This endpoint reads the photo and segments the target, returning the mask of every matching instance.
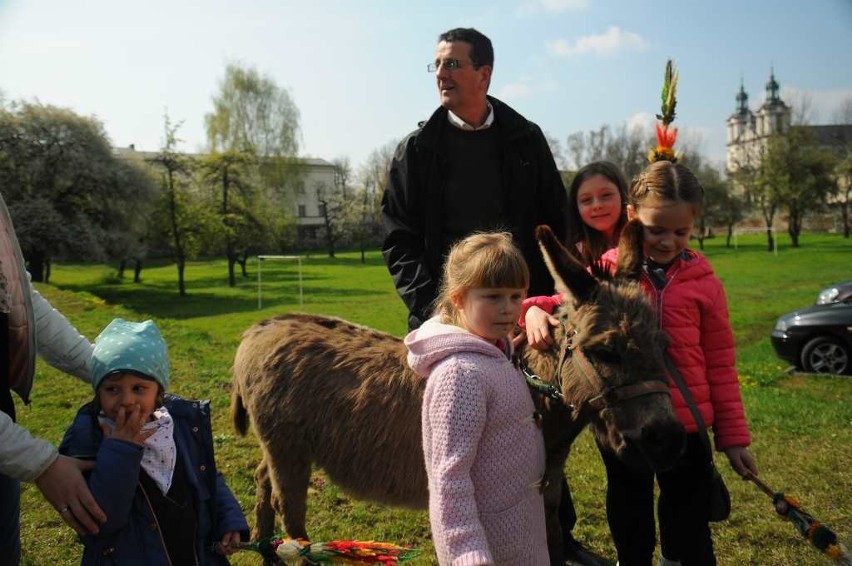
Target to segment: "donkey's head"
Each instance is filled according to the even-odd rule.
[[[629,223],[622,234],[617,268],[612,276],[599,266],[593,266],[591,274],[560,243],[548,227],[540,225],[536,234],[547,265],[564,300],[557,315],[563,323],[557,333],[558,360],[555,375],[561,386],[565,401],[590,421],[592,429],[602,444],[628,463],[664,469],[672,465],[683,449],[685,436],[683,428],[673,411],[662,355],[666,342],[653,308],[638,282],[642,258],[642,225]]]

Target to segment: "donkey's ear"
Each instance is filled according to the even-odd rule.
[[[644,259],[644,229],[642,224],[636,218],[628,222],[624,227],[619,238],[618,259],[615,274],[616,278],[625,278],[637,280],[640,278]]]
[[[541,225],[536,228],[536,236],[546,264],[555,282],[556,290],[575,302],[584,303],[588,301],[595,290],[598,286],[598,282],[573,255],[561,244],[548,225]]]

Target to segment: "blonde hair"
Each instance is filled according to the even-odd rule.
[[[442,322],[457,325],[461,322],[460,314],[453,303],[452,297],[462,294],[473,288],[510,288],[527,289],[530,279],[529,270],[523,256],[508,232],[484,232],[472,234],[452,246],[445,262],[440,292],[436,304],[436,312],[440,313]]]

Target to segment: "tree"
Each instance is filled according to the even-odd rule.
[[[118,216],[124,219],[122,227],[114,231],[104,244],[107,257],[118,262],[118,277],[122,279],[128,260],[134,263],[134,282],[138,283],[141,277],[142,263],[147,256],[151,229],[151,216],[159,194],[160,188],[156,181],[155,172],[140,159],[125,157],[118,160],[118,166],[115,171],[117,185],[129,188],[137,198],[130,214],[125,210],[125,214]],[[109,210],[107,214],[118,215],[121,211]],[[126,208],[126,204],[122,203],[122,208]]]
[[[342,221],[344,215],[344,211],[348,204],[340,192],[333,187],[328,187],[325,183],[321,183],[316,187],[317,195],[317,199],[320,206],[320,214],[324,219],[323,234],[327,251],[329,257],[334,259],[336,246],[343,237],[345,228]]]
[[[269,76],[262,76],[253,68],[230,63],[226,68],[224,79],[219,83],[219,94],[213,97],[214,111],[205,116],[210,151],[244,151],[259,157],[271,158],[296,156],[298,149],[299,125],[299,112],[288,92],[278,87]]]
[[[844,237],[849,239],[852,228],[850,226],[850,213],[849,208],[852,195],[852,145],[847,144],[843,148],[833,173],[836,199],[836,203],[840,211]]]
[[[545,132],[545,137],[559,172],[564,171],[569,167],[559,139]]]
[[[144,175],[115,157],[101,123],[93,118],[80,116],[69,110],[53,106],[22,102],[0,109],[0,184],[14,221],[33,281],[48,281],[50,260],[60,255],[77,259],[102,260],[109,255],[108,243],[122,236],[145,201],[151,197],[150,184],[144,183]]]
[[[192,164],[188,158],[174,149],[178,142],[176,133],[181,124],[173,125],[167,114],[164,119],[165,125],[165,144],[154,161],[162,170],[162,178],[163,195],[155,216],[157,225],[167,237],[178,272],[178,288],[180,296],[186,296],[185,269],[187,260],[195,257],[204,242],[216,233],[214,227],[217,223],[210,210],[191,189]]]
[[[288,91],[279,87],[270,77],[261,74],[253,68],[229,63],[213,101],[213,111],[205,115],[209,152],[208,175],[222,191],[218,213],[226,235],[225,248],[229,266],[229,284],[234,285],[234,263],[240,262],[245,276],[245,260],[252,235],[284,239],[288,223],[281,215],[291,208],[292,188],[299,184],[303,169],[297,157],[299,135],[299,112]],[[280,207],[278,212],[269,209]]]
[[[771,183],[768,189],[777,204],[786,207],[788,214],[788,233],[793,247],[798,247],[804,219],[808,212],[824,207],[835,186],[830,176],[836,162],[831,153],[817,144],[815,139],[808,129],[794,126],[786,134],[769,137],[763,161],[766,182]]]
[[[639,127],[628,128],[627,124],[622,124],[614,134],[609,125],[603,125],[597,130],[592,130],[586,133],[576,132],[568,136],[567,143],[567,153],[571,160],[573,168],[577,169],[591,162],[601,160],[608,160],[616,164],[629,180],[642,171],[647,164],[647,150],[654,145],[651,134],[647,134]]]
[[[348,157],[338,157],[331,161],[335,169],[335,185],[336,189],[342,196],[345,201],[348,197],[348,192],[352,179],[353,174],[351,165]]]
[[[381,215],[381,202],[388,183],[388,175],[395,151],[399,144],[398,140],[392,140],[373,150],[359,169],[358,176],[363,187],[360,200],[360,222],[354,234],[358,241],[361,252],[361,261],[365,263],[365,249],[369,243],[380,243],[383,230]]]
[[[218,205],[217,212],[228,265],[228,280],[231,287],[236,286],[235,264],[241,264],[243,276],[247,276],[246,269],[247,248],[253,242],[257,242],[263,230],[258,212],[263,203],[258,194],[256,180],[253,176],[256,160],[254,156],[246,152],[228,150],[209,154],[200,160],[199,164],[204,178],[209,185],[217,188]]]

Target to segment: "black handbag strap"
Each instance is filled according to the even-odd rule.
[[[691,410],[698,429],[699,434],[708,453],[711,463],[713,462],[713,451],[710,442],[706,424],[692,397],[683,377],[666,350],[663,354],[665,365],[675,383],[680,391],[682,396]]]

